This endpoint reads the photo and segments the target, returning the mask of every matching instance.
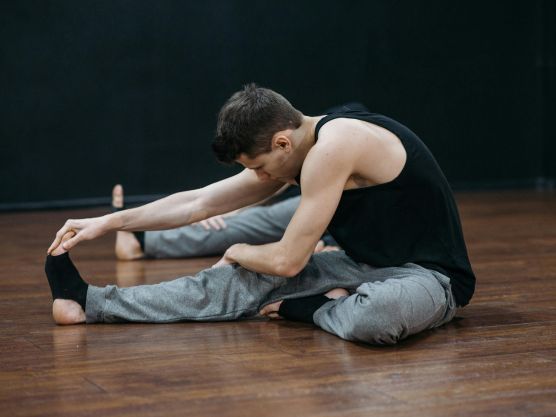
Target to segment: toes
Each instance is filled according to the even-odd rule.
[[[122,208],[124,204],[124,200],[123,189],[122,185],[118,184],[116,184],[113,189],[112,192],[112,206],[116,208]]]
[[[336,288],[326,293],[325,296],[332,299],[336,299],[344,296],[348,296],[350,294],[349,293],[346,289],[342,288]]]

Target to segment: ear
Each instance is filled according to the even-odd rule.
[[[288,152],[292,151],[292,143],[289,137],[282,133],[279,133],[274,137],[273,142],[273,148],[275,149],[282,150]]]

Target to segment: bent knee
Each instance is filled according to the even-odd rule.
[[[406,326],[399,320],[373,320],[371,323],[371,320],[360,319],[355,321],[349,332],[350,339],[372,344],[385,345],[394,345],[407,336]]]
[[[404,309],[399,299],[389,296],[383,298],[379,298],[368,304],[364,301],[354,313],[352,317],[349,333],[353,339],[367,343],[385,345],[392,345],[397,343],[408,335],[408,327],[404,315]]]

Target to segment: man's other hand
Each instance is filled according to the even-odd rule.
[[[233,245],[229,248],[218,262],[212,266],[212,268],[216,268],[222,266],[237,263],[235,259],[233,257],[234,248],[242,244],[236,244],[234,245]]]
[[[206,230],[218,230],[225,229],[227,226],[222,215],[218,215],[207,219],[192,224],[196,225],[200,225]]]
[[[324,241],[323,240],[319,240],[317,243],[316,247],[315,245],[314,253],[317,253],[331,251],[336,251],[340,250],[340,247],[336,246],[326,246]]]

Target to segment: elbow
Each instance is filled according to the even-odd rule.
[[[288,278],[292,278],[298,275],[302,272],[314,252],[310,251],[307,253],[301,253],[300,247],[289,247],[285,245],[279,245],[277,250],[274,254],[275,263],[274,264],[275,274],[278,276]],[[297,256],[294,254],[297,253]]]
[[[277,262],[275,269],[278,276],[288,278],[292,278],[298,275],[303,269],[305,265],[300,265],[299,263],[295,263],[285,259],[282,259]]]

